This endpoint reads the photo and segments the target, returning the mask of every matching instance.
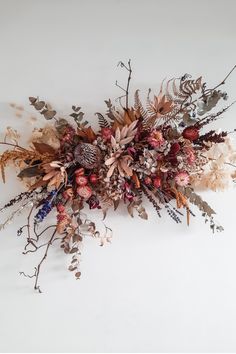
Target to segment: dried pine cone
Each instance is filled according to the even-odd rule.
[[[95,168],[99,166],[101,161],[101,152],[99,148],[89,143],[81,143],[75,148],[74,152],[75,160],[82,166],[87,169],[91,169]]]

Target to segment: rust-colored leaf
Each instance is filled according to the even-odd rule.
[[[132,176],[133,177],[131,177],[133,181],[135,184],[136,188],[140,188],[140,182],[138,177],[136,173],[134,171]]]
[[[55,151],[53,147],[45,143],[43,143],[33,142],[33,144],[35,148],[40,154],[44,154],[47,153],[51,155],[54,155],[55,153]]]

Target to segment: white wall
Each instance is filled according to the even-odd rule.
[[[218,213],[218,220],[225,226],[225,232],[213,236],[200,217],[192,221],[190,228],[185,225],[177,226],[165,215],[161,220],[157,219],[151,208],[147,207],[150,217],[148,222],[130,218],[122,211],[108,216],[107,223],[115,230],[112,244],[101,249],[93,239],[87,239],[84,243],[81,280],[76,282],[66,269],[68,259],[56,248],[50,251],[49,258],[43,269],[41,284],[44,291],[42,295],[34,293],[31,281],[20,277],[18,271],[23,270],[30,271],[36,263],[35,257],[20,255],[25,240],[16,237],[15,231],[23,222],[23,218],[17,218],[12,225],[0,233],[0,350],[5,352],[66,351],[71,352],[164,351],[209,351],[236,351],[236,286],[235,189],[224,193],[208,193],[204,195]],[[134,72],[132,89],[139,88],[144,91],[151,87],[157,90],[162,79],[167,76],[178,76],[188,72],[195,76],[203,74],[210,85],[218,82],[235,63],[236,2],[228,0],[197,1],[189,0],[156,1],[108,0],[56,0],[42,1],[24,0],[0,0],[0,108],[1,130],[8,125],[19,127],[23,131],[33,127],[28,114],[23,118],[17,118],[7,103],[14,101],[27,107],[27,96],[37,95],[50,101],[61,112],[67,112],[72,104],[82,105],[90,120],[94,120],[93,112],[104,111],[103,99],[116,98],[120,93],[114,84],[115,80],[125,80],[125,75],[116,65],[119,60],[132,59]],[[5,202],[22,188],[15,180],[14,173],[8,172],[8,185],[0,187],[1,202]],[[236,127],[235,106],[218,125],[224,129]],[[227,90],[232,100],[236,98],[236,75],[228,81]]]

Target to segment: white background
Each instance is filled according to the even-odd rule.
[[[66,352],[169,351],[211,352],[216,351],[231,352],[236,350],[236,271],[235,200],[236,194],[235,189],[222,193],[203,194],[218,213],[217,219],[225,226],[225,233],[212,235],[200,215],[191,222],[190,229],[184,224],[178,227],[165,214],[160,221],[148,205],[149,222],[129,218],[122,209],[117,213],[108,215],[107,224],[115,231],[112,244],[102,248],[92,239],[85,239],[81,265],[82,277],[78,282],[66,269],[68,260],[60,250],[55,247],[50,252],[41,276],[42,296],[32,291],[32,282],[19,276],[19,270],[30,271],[37,262],[36,257],[20,255],[24,245],[24,238],[16,238],[15,231],[25,220],[19,218],[0,234],[0,351],[37,352],[49,351]],[[114,83],[117,78],[121,83],[127,78],[122,70],[116,67],[118,61],[132,59],[134,72],[131,89],[140,88],[144,94],[149,87],[157,90],[163,77],[179,76],[187,72],[197,76],[203,74],[210,86],[219,82],[235,63],[236,1],[225,0],[199,1],[187,0],[158,1],[122,0],[66,1],[0,0],[0,115],[2,132],[7,125],[18,127],[29,135],[33,125],[27,112],[20,118],[15,116],[15,112],[7,103],[12,102],[22,105],[28,110],[27,96],[38,95],[52,103],[59,113],[68,112],[72,104],[82,105],[90,121],[96,120],[93,113],[97,111],[105,112],[103,101],[108,98],[115,99],[121,93]],[[10,170],[7,175],[8,184],[0,188],[2,204],[23,188]],[[223,129],[236,127],[234,106],[217,125]],[[231,100],[236,99],[236,75],[228,80],[227,89]],[[42,117],[33,123],[38,126]]]

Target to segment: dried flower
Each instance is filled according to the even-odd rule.
[[[191,165],[195,162],[196,158],[194,151],[194,149],[188,146],[187,146],[183,148],[183,151],[186,156],[187,162],[187,163]]]
[[[185,128],[183,132],[183,136],[186,140],[187,139],[191,141],[194,141],[198,139],[199,135],[199,130],[197,128],[193,127],[190,126],[190,127]]]
[[[88,186],[81,186],[77,188],[77,192],[79,195],[80,196],[86,200],[90,198],[92,194],[92,191],[90,187]]]
[[[101,135],[104,141],[109,141],[111,140],[112,132],[111,128],[102,128],[101,131]]]
[[[88,181],[88,178],[84,176],[81,176],[77,175],[76,178],[76,183],[81,186],[83,186],[87,185]]]
[[[95,174],[91,174],[89,177],[89,179],[90,183],[95,184],[98,182],[98,176]]]
[[[162,132],[158,130],[154,130],[150,135],[147,140],[148,140],[148,143],[154,148],[158,148],[162,146],[165,142],[164,138],[163,137]]]
[[[155,177],[153,181],[153,184],[155,188],[160,188],[161,186],[161,178],[159,177]]]
[[[175,177],[175,180],[176,184],[183,187],[183,186],[187,186],[189,184],[190,178],[188,173],[184,171],[180,172],[178,172]]]

